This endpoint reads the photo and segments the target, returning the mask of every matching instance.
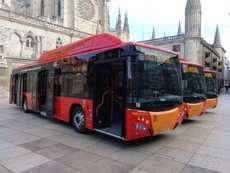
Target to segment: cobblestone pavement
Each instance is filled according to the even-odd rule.
[[[148,139],[127,144],[121,142],[98,134],[92,133],[85,135],[77,133],[68,125],[42,118],[35,114],[24,114],[20,109],[13,105],[9,105],[7,99],[0,99],[0,173],[22,173],[92,173],[124,173],[128,172],[133,173],[207,173],[230,172],[230,112],[229,108],[230,104],[230,95],[226,95],[220,97],[220,104],[218,108],[210,111],[202,117],[188,121],[179,127],[174,131],[167,132],[161,135]]]

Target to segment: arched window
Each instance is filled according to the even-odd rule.
[[[44,0],[41,0],[40,15],[43,16],[44,16]]]
[[[26,47],[29,48],[33,48],[34,46],[34,41],[32,37],[28,36],[26,39]]]

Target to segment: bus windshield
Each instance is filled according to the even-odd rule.
[[[206,87],[206,94],[207,96],[211,95],[216,96],[217,94],[217,84],[215,76],[215,74],[209,73],[205,73]]]
[[[179,61],[178,57],[172,54],[165,52],[157,50],[141,47],[136,47],[137,51],[137,58],[135,68],[135,95],[133,98],[133,102],[138,104],[141,109],[150,110],[156,110],[155,111],[174,107],[181,103],[182,99],[181,94],[182,96],[182,88],[180,84],[181,82],[181,75],[179,65]]]
[[[201,67],[188,64],[182,64],[182,70],[183,86],[183,90],[184,100],[191,99],[192,97],[194,101],[197,100],[203,100],[205,96],[205,80],[203,72],[203,68]],[[191,101],[193,100],[188,100]]]

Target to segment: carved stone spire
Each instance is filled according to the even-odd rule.
[[[119,7],[117,20],[116,27],[116,31],[118,36],[120,36],[122,31],[122,25],[121,14],[120,9]]]
[[[123,31],[129,33],[130,32],[129,27],[128,17],[128,13],[126,11],[124,23]]]
[[[202,12],[201,8],[201,4],[200,0],[187,0],[187,2],[185,12],[185,33],[186,37],[200,37],[201,35],[201,16]]]
[[[196,10],[201,11],[201,4],[200,0],[187,0],[186,7],[186,11]]]
[[[179,20],[178,30],[177,35],[181,35],[182,33],[181,22]]]
[[[219,27],[217,24],[216,29],[215,36],[213,46],[216,48],[222,48],[221,40],[220,36]]]
[[[157,38],[156,37],[155,28],[153,25],[152,38],[153,39]]]

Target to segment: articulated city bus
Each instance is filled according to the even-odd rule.
[[[183,88],[183,96],[184,108],[185,118],[189,119],[195,116],[200,116],[205,112],[206,94],[205,86],[204,69],[201,65],[191,63],[185,59],[181,59],[180,61],[182,70],[182,78],[183,84],[182,82]]]
[[[13,70],[11,77],[10,102],[22,107],[24,112],[37,112],[44,116],[71,123],[76,130],[83,133],[87,130],[92,130],[127,141],[155,135],[159,134],[163,130],[174,129],[182,120],[182,99],[181,72],[178,57],[172,52],[155,47],[139,43],[123,42],[119,39],[109,34],[99,34],[42,54],[38,61],[34,63]]]
[[[217,83],[216,72],[211,70],[205,69],[204,74],[205,72],[206,88],[206,98],[207,96],[206,105],[206,109],[209,109],[217,107],[218,101],[218,88]]]

